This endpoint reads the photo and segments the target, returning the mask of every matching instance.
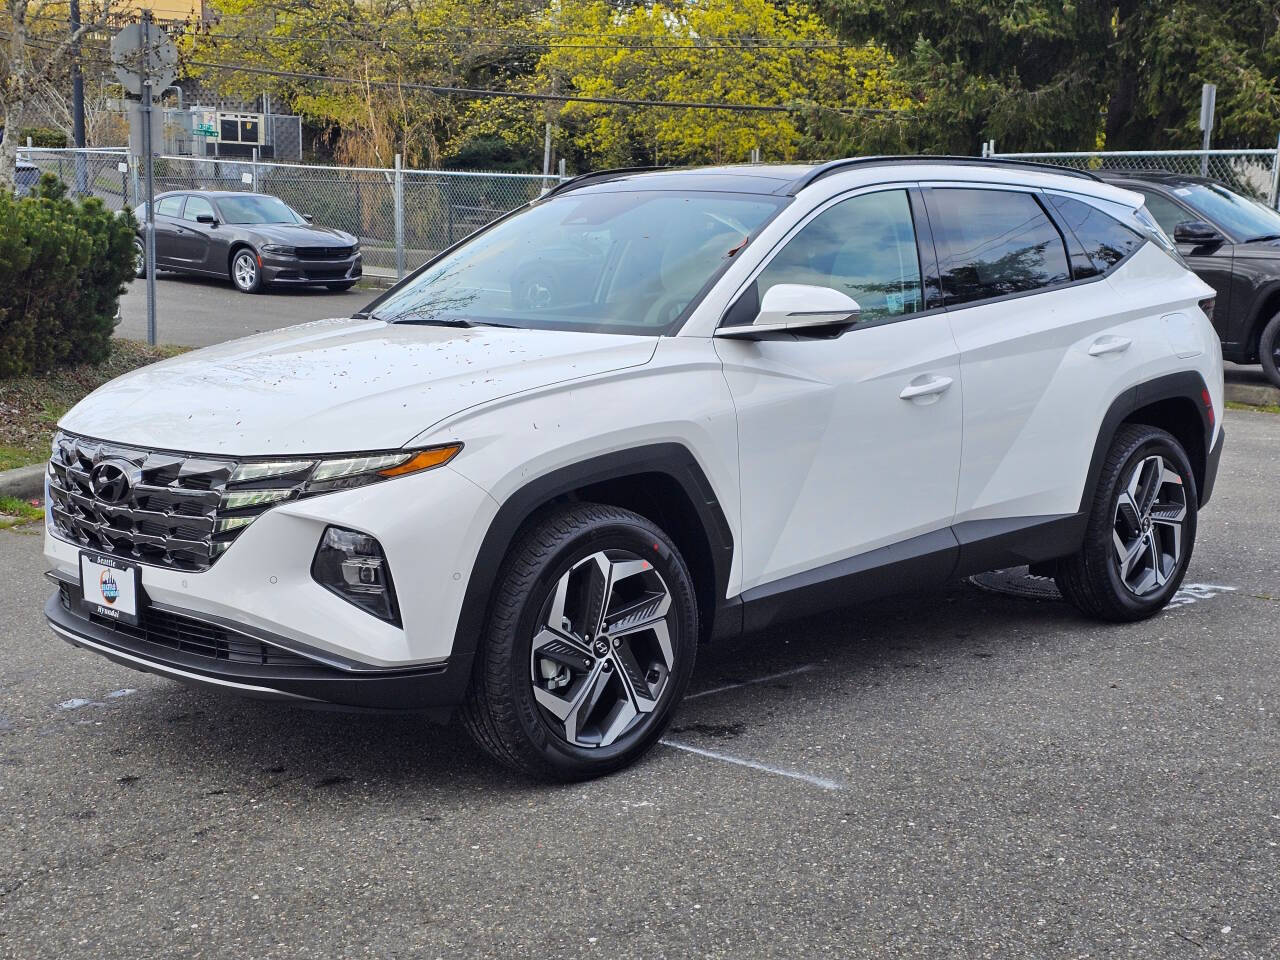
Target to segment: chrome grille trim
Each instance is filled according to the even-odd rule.
[[[55,536],[77,545],[143,563],[194,571],[207,570],[248,525],[217,533],[218,520],[238,518],[255,519],[269,507],[297,498],[313,463],[298,474],[235,483],[230,479],[242,460],[152,450],[106,442],[59,432],[54,439],[48,471],[50,527]],[[95,494],[89,482],[94,467],[107,460],[128,464],[139,470],[124,499],[118,503],[107,502]],[[288,490],[288,496],[272,503],[227,510],[220,507],[225,491]]]

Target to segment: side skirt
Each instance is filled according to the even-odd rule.
[[[1079,514],[969,521],[752,588],[725,606],[740,606],[743,632],[757,631],[779,622],[899,593],[919,591],[941,586],[951,579],[994,569],[1039,563],[1072,554],[1081,547],[1088,515]]]

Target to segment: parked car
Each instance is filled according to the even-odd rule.
[[[157,270],[229,278],[240,292],[257,293],[269,285],[322,285],[332,290],[347,290],[356,284],[362,276],[362,258],[358,238],[338,229],[313,225],[309,218],[276,197],[256,193],[179,191],[158,194],[155,199],[155,253]],[[145,276],[145,203],[135,212],[140,226],[135,240],[136,276]]]
[[[1225,359],[1240,364],[1260,363],[1271,382],[1280,388],[1280,213],[1210,179],[1163,172],[1102,172],[1103,179],[1141,194],[1151,215],[1174,241],[1189,266],[1217,291],[1212,320],[1219,334]]]
[[[17,160],[16,164],[15,177],[15,195],[20,197],[30,195],[40,180],[41,172],[38,166],[27,161]]]
[[[204,687],[306,704],[459,713],[477,742],[499,760],[535,776],[570,779],[600,775],[633,761],[657,741],[689,683],[698,643],[894,591],[927,588],[961,575],[1022,564],[1055,577],[1067,599],[1090,617],[1133,622],[1161,611],[1183,580],[1223,449],[1221,351],[1204,309],[1214,291],[1187,269],[1134,195],[1082,173],[1001,161],[864,158],[823,164],[600,173],[570,181],[446,251],[355,315],[203,349],[144,368],[102,387],[62,417],[49,466],[46,559],[57,587],[44,612],[57,635],[118,662]],[[530,298],[523,283],[533,268],[553,280]]]

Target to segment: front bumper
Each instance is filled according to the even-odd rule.
[[[93,615],[77,597],[78,583],[54,576],[60,587],[46,602],[45,615],[52,630],[73,645],[96,652],[119,664],[184,682],[189,685],[257,698],[288,701],[308,706],[368,710],[418,710],[445,720],[465,695],[471,671],[473,655],[464,652],[442,664],[398,670],[355,670],[316,658],[318,651],[300,651],[296,644],[280,645],[282,638],[267,638],[237,625],[203,619],[160,605],[149,607],[137,628]]]
[[[362,278],[362,254],[356,254],[347,258],[335,260],[315,260],[276,256],[264,253],[261,257],[263,281],[275,284],[313,284],[353,282]]]

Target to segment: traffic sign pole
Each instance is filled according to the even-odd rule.
[[[155,273],[156,269],[154,189],[154,171],[155,145],[153,141],[152,112],[154,108],[152,82],[150,72],[152,19],[148,9],[142,16],[143,40],[143,54],[141,60],[143,131],[143,143],[146,156],[145,177],[146,210],[145,243],[147,314],[147,342],[154,346],[157,341]]]

